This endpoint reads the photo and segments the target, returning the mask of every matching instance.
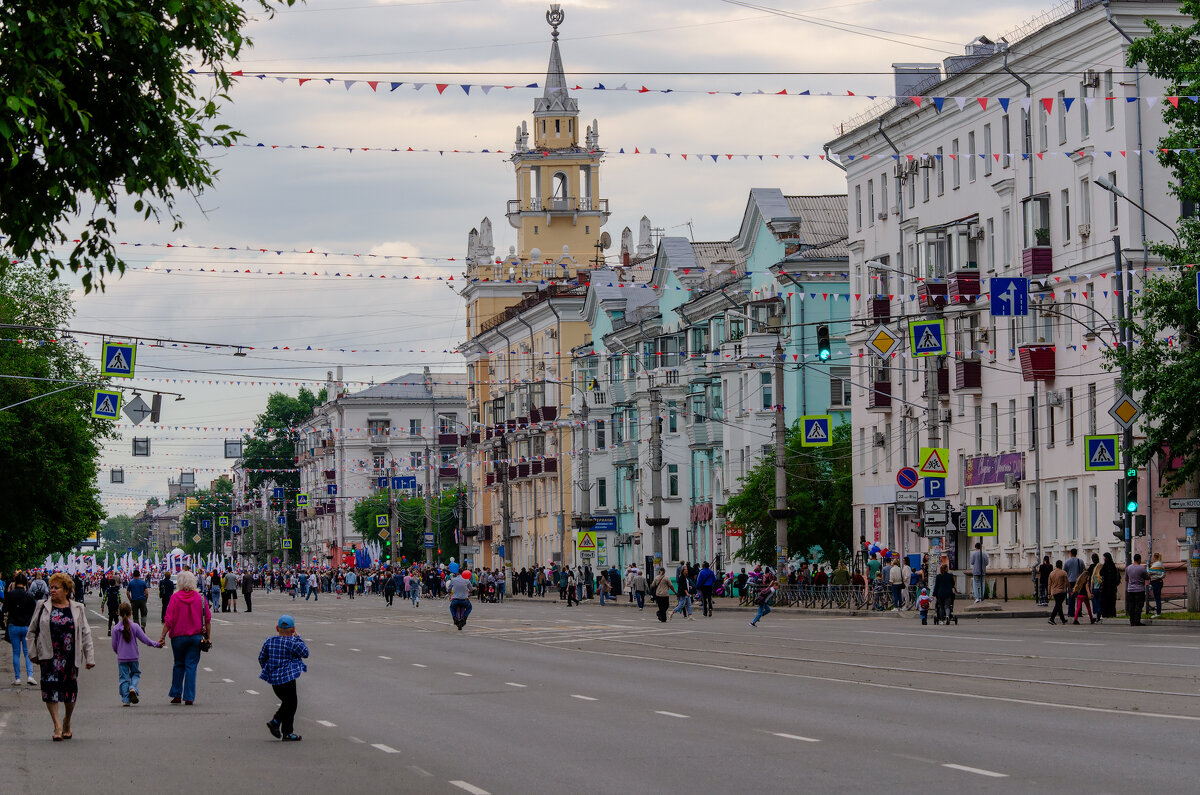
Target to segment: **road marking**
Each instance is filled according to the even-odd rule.
[[[362,650],[355,648],[350,648],[349,650],[353,652],[359,652]]]
[[[804,742],[815,743],[821,741],[815,738],[810,738],[792,734],[777,732],[772,732],[773,735],[778,737]]]
[[[514,687],[521,688],[525,688],[528,686],[523,684],[512,682],[505,682],[505,684]]]
[[[257,691],[249,689],[248,689],[244,691],[247,694],[256,696],[261,694]]]
[[[455,672],[455,676],[456,675],[464,677],[472,677],[473,675],[469,673],[463,672]]]
[[[234,679],[224,678],[223,677],[222,682],[227,683],[234,683]]]
[[[347,739],[352,742],[358,744],[365,744],[365,741],[353,736],[348,736]]]
[[[998,778],[1008,777],[1008,774],[955,764],[948,763],[941,765],[946,768],[967,772],[987,777]]]
[[[376,743],[371,746],[385,753],[391,754],[395,754],[400,752],[398,750],[384,744]]]
[[[679,718],[685,719],[689,717],[689,716],[673,712],[666,711],[656,710],[656,714],[670,717]]]
[[[491,795],[488,791],[464,781],[457,780],[447,782],[473,795]]]
[[[1102,643],[1080,642],[1057,641],[1043,641],[1047,644],[1061,645],[1078,646],[1103,646],[1106,645]]]
[[[416,663],[412,663],[413,667],[423,668],[427,668],[429,666],[422,664]]]
[[[1017,643],[1024,642],[1024,639],[1017,639],[997,638],[978,636],[960,635],[956,633],[954,634],[938,635],[939,638],[947,638],[979,640],[997,642],[1012,642]],[[913,633],[893,631],[869,630],[857,630],[861,633],[893,635],[928,638],[932,636],[925,633]]]
[[[416,772],[421,775],[428,777],[432,777],[432,774],[416,765],[409,765],[408,767]]]
[[[337,726],[337,724],[331,722],[326,720],[316,720],[316,724],[331,728]]]
[[[1200,649],[1200,646],[1178,645],[1143,644],[1138,644],[1138,647],[1143,648],[1179,649],[1192,650]]]
[[[326,642],[325,645],[328,646],[332,647],[336,645],[333,643]]]
[[[380,655],[379,654],[379,659],[388,660],[392,660],[392,658],[388,656]]]
[[[597,701],[598,699],[596,698],[578,694],[571,694],[570,697],[580,700],[589,701]]]
[[[213,669],[209,667],[205,667],[202,669],[206,672],[213,672]]]

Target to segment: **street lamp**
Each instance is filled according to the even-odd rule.
[[[1128,202],[1140,210],[1153,219],[1157,221],[1173,235],[1176,241],[1177,246],[1182,248],[1182,243],[1179,236],[1173,227],[1165,221],[1154,214],[1126,194],[1105,178],[1101,177],[1096,177],[1093,181],[1094,185]]]

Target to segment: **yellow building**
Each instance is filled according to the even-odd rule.
[[[534,103],[532,141],[527,121],[518,126],[513,156],[517,198],[509,200],[506,215],[517,234],[517,245],[497,258],[488,218],[469,234],[465,288],[467,341],[461,346],[468,368],[468,400],[473,444],[468,452],[473,495],[469,524],[479,551],[475,564],[527,566],[559,559],[565,543],[571,560],[570,428],[561,427],[570,404],[570,350],[590,339],[590,328],[581,316],[586,293],[586,273],[609,213],[606,199],[600,198],[600,166],[603,156],[595,120],[581,135],[578,104],[568,91],[557,38],[565,13],[554,3],[545,17],[552,28],[552,42],[544,92]]]

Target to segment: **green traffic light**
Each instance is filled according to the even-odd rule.
[[[1126,477],[1132,478],[1137,476],[1137,468],[1128,468],[1126,471]]]
[[[1136,500],[1129,500],[1126,504],[1126,511],[1129,513],[1136,513],[1138,509],[1139,505]]]

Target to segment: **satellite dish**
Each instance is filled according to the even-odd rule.
[[[611,247],[612,243],[611,237],[609,233],[606,231],[601,234],[599,242],[601,248],[605,250]]]

